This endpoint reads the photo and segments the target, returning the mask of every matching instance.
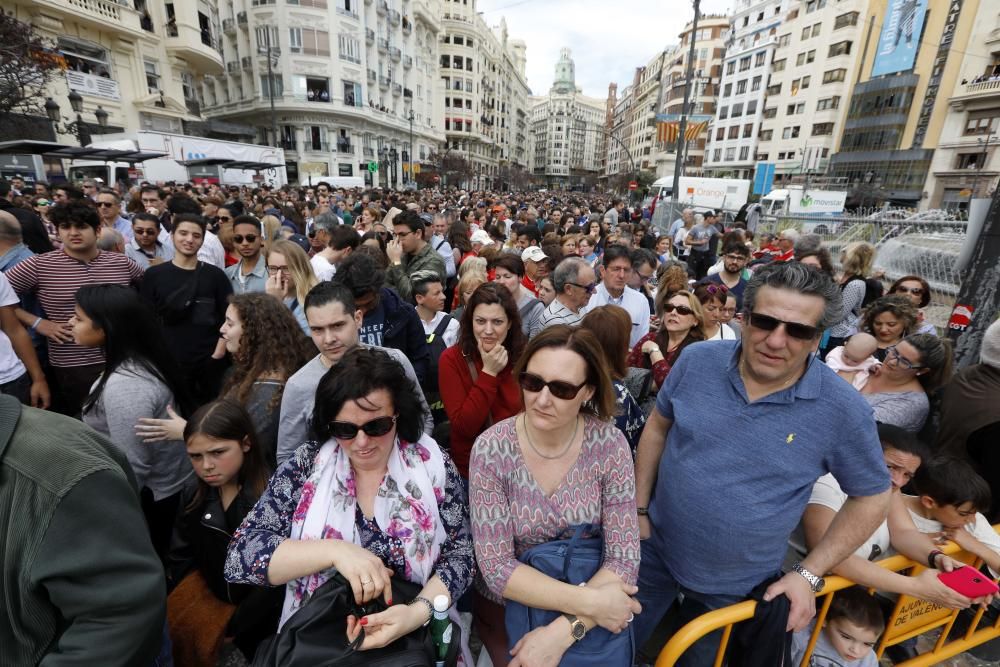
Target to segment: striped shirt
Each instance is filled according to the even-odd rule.
[[[28,258],[10,269],[5,274],[18,294],[29,293],[35,294],[48,319],[57,323],[65,323],[74,315],[75,295],[77,290],[84,285],[101,284],[119,284],[137,286],[143,274],[142,268],[133,260],[120,253],[102,251],[88,263],[74,259],[61,249]],[[49,358],[53,367],[73,367],[103,363],[104,355],[102,349],[81,347],[74,342],[58,343],[48,340]]]

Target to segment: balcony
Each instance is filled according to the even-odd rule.
[[[227,34],[233,34],[236,30],[236,24],[235,19],[231,18],[227,18],[222,20],[222,26],[223,32]]]
[[[200,104],[197,100],[191,99],[185,99],[185,105],[188,112],[191,115],[199,117],[201,116],[201,108]]]
[[[373,44],[375,39],[375,31],[370,28],[365,28],[365,40],[368,45]]]
[[[389,44],[387,38],[379,38],[377,41],[377,47],[379,52],[383,53],[387,53],[389,49]]]
[[[404,34],[408,35],[412,33],[412,22],[405,15],[402,19],[402,29]]]
[[[411,69],[413,65],[413,58],[408,55],[403,57],[402,64],[405,69]]]
[[[250,56],[243,56],[241,59],[241,65],[242,69],[249,71],[253,70],[253,58]]]
[[[951,98],[950,103],[953,109],[960,111],[964,110],[967,103],[976,102],[1000,100],[1000,79],[975,82],[971,82],[957,86],[958,93]]]
[[[318,141],[314,141],[310,139],[306,139],[303,150],[306,152],[317,152],[326,153],[330,152],[330,146],[328,142]]]
[[[399,48],[393,47],[388,48],[390,58],[395,62],[400,62],[401,58],[401,52]]]
[[[364,146],[362,152],[364,157],[374,157],[374,150],[372,147],[368,146]]]
[[[234,75],[238,74],[240,70],[240,63],[237,61],[230,61],[226,63],[226,70],[229,74]]]
[[[413,11],[415,19],[420,20],[433,32],[436,33],[439,31],[440,19],[436,12],[423,0],[414,0],[413,5]]]
[[[103,31],[114,31],[138,36],[143,34],[140,12],[128,6],[116,3],[112,0],[36,0],[35,4],[49,11],[70,17],[76,22]]]
[[[381,16],[386,16],[389,10],[387,0],[378,0],[376,8],[377,14]]]
[[[217,41],[208,29],[202,29],[194,25],[178,22],[168,27],[165,43],[168,54],[181,58],[197,73],[221,73],[224,69],[223,57],[217,49]]]
[[[379,76],[379,87],[383,89],[388,89],[390,85],[390,79],[385,76]]]
[[[402,95],[402,88],[401,84],[395,83],[396,84],[392,84],[392,93],[394,96],[398,96]]]
[[[372,69],[367,69],[367,78],[369,82],[373,83],[377,81],[378,76],[376,71]]]
[[[279,147],[283,149],[288,150],[297,151],[297,142],[294,140],[287,139],[283,139],[279,141]]]
[[[239,27],[248,28],[248,17],[246,11],[242,11],[237,14],[236,20]]]
[[[413,95],[413,94],[412,90],[408,88],[404,88],[403,91],[403,97],[406,98],[412,99]]]
[[[337,151],[344,154],[349,155],[354,155],[354,148],[352,144],[348,141],[337,141]]]
[[[388,13],[388,18],[390,25],[395,26],[399,26],[401,23],[401,15],[398,11],[394,10],[390,10]]]
[[[111,78],[69,70],[66,73],[68,89],[82,95],[86,95],[108,99],[117,100],[121,99],[119,84]]]

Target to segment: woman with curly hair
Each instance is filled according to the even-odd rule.
[[[917,311],[910,300],[904,296],[886,296],[875,301],[864,311],[859,327],[860,331],[874,335],[877,341],[878,347],[874,355],[880,362],[884,362],[889,348],[894,346],[907,336],[915,332],[918,318]]]
[[[288,308],[268,294],[258,292],[235,295],[231,298],[220,333],[233,362],[232,371],[223,387],[220,398],[231,398],[240,403],[250,415],[259,438],[265,461],[273,469],[276,465],[277,436],[281,398],[286,381],[316,354],[316,348],[304,334]],[[149,441],[181,439],[186,422],[171,410],[169,419],[140,418],[137,431]]]

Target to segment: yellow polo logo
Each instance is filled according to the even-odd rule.
[[[789,433],[786,439],[786,444],[791,444],[795,438],[795,433]]]

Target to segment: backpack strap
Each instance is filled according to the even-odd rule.
[[[442,238],[442,240],[438,243],[434,249],[436,250],[434,251],[440,251],[440,248],[447,242],[447,238]]]
[[[540,302],[540,300],[536,298],[532,298],[521,307],[518,312],[523,321],[525,314],[533,308],[536,303]]]
[[[437,338],[442,337],[453,318],[447,312],[431,334],[427,336],[426,341],[429,345]]]

